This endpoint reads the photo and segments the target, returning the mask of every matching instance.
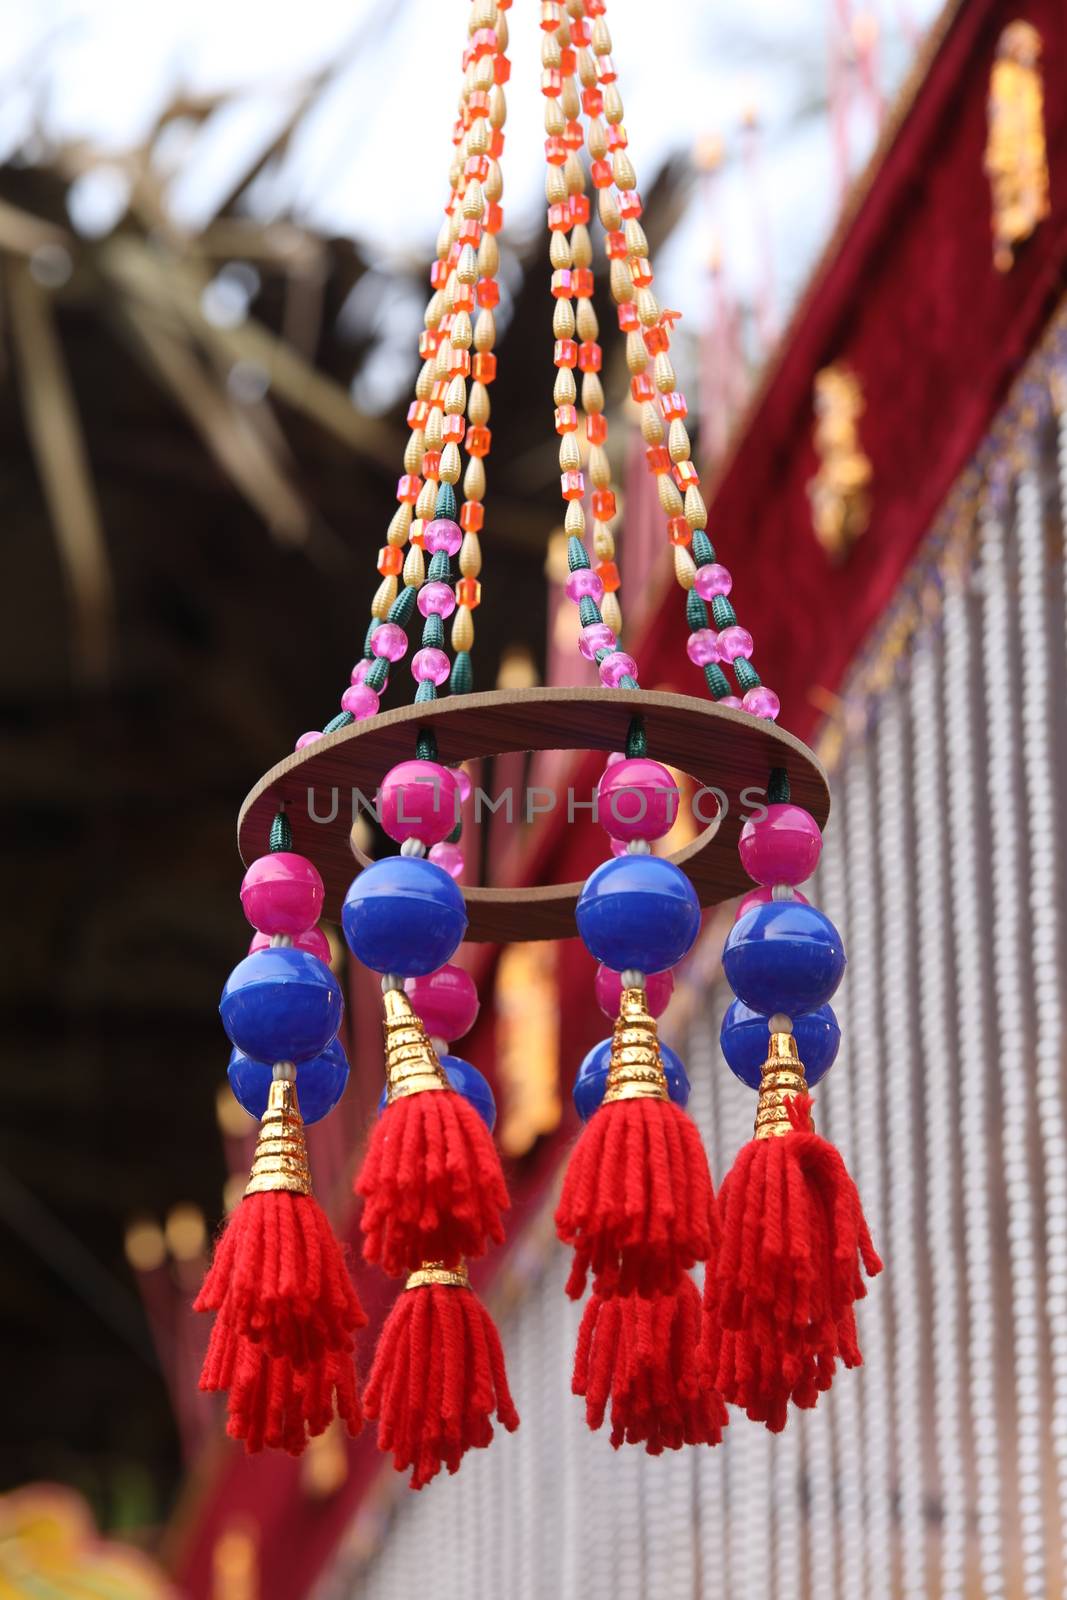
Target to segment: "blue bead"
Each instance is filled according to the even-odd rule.
[[[758,1091],[761,1081],[761,1069],[767,1055],[769,1035],[766,1015],[751,1010],[738,999],[727,1010],[720,1032],[720,1041],[726,1061],[735,1075],[750,1087]],[[836,1059],[840,1040],[840,1031],[835,1014],[828,1004],[815,1011],[792,1018],[794,1034],[808,1087],[815,1087]]]
[[[463,939],[468,921],[462,891],[447,872],[425,858],[397,855],[382,859],[361,872],[350,887],[342,909],[342,922],[347,942],[358,960],[374,971],[412,977],[429,974],[448,962]]]
[[[605,862],[587,878],[577,903],[576,918],[580,937],[593,955],[613,972],[633,968],[648,974],[674,967],[690,949],[699,931],[701,913],[697,895],[686,875],[673,863],[651,855],[629,854]]]
[[[322,1054],[299,1064],[297,1068],[296,1088],[299,1107],[304,1123],[309,1126],[319,1121],[337,1104],[346,1086],[349,1074],[349,1065],[343,1046],[335,1039]],[[266,1110],[273,1073],[273,1064],[256,1061],[236,1049],[232,1052],[227,1071],[232,1091],[245,1110],[258,1119]]]
[[[572,1091],[575,1106],[581,1120],[586,1123],[603,1101],[610,1064],[611,1042],[610,1037],[592,1048],[581,1063]],[[670,1100],[684,1108],[687,1104],[690,1093],[690,1084],[683,1064],[676,1053],[661,1042],[660,1049]]]
[[[816,908],[793,899],[756,905],[733,925],[723,953],[723,970],[734,993],[752,1010],[768,1016],[778,1012],[794,1017],[816,1010],[834,995],[845,969],[845,956],[840,935],[826,916]]]
[[[241,961],[228,978],[218,1007],[229,1040],[244,1054],[266,1063],[287,1060],[301,1062],[321,1054],[338,1032],[344,1011],[341,989],[329,968],[317,957],[293,946],[263,948]]]
[[[497,1113],[492,1090],[484,1075],[470,1063],[461,1058],[450,1055],[441,1056],[441,1064],[452,1088],[470,1102],[491,1132],[495,1126]],[[388,1089],[383,1087],[377,1110],[379,1116],[385,1111],[388,1101]]]

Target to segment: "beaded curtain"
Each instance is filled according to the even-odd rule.
[[[815,895],[847,937],[851,961],[837,1001],[845,1060],[817,1092],[819,1123],[854,1171],[874,1233],[891,1264],[882,1288],[856,1309],[867,1366],[842,1377],[814,1412],[795,1412],[777,1439],[734,1412],[723,1446],[650,1458],[589,1433],[564,1380],[581,1310],[562,1293],[568,1262],[554,1246],[528,1298],[501,1326],[523,1429],[468,1458],[460,1475],[398,1502],[369,1565],[342,1548],[317,1600],[415,1600],[430,1573],[438,1600],[546,1600],[557,1595],[688,1600],[697,1595],[769,1600],[922,1597],[1044,1600],[1067,1589],[1067,1090],[1062,1016],[1067,894],[1058,806],[1067,774],[1064,529],[1067,506],[1067,421],[1053,421],[1044,389],[1018,461],[972,519],[968,554],[917,573],[935,619],[920,632],[843,750]],[[699,999],[684,1048],[693,1084],[691,1105],[718,1176],[751,1129],[751,1095],[724,1068],[716,1035],[729,995],[719,983]]]

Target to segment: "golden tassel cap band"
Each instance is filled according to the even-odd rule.
[[[772,1032],[769,1038],[768,1056],[763,1065],[754,1135],[757,1140],[782,1136],[792,1131],[786,1101],[798,1095],[808,1095],[808,1089],[794,1036],[785,1032]]]
[[[463,1261],[456,1268],[448,1268],[439,1262],[427,1262],[416,1271],[410,1274],[405,1284],[405,1291],[431,1285],[441,1285],[450,1287],[465,1288],[469,1287],[469,1279],[466,1265]]]
[[[311,1194],[311,1183],[304,1126],[300,1113],[294,1082],[279,1077],[271,1082],[267,1108],[263,1116],[245,1196],[268,1192],[284,1192],[302,1195]]]
[[[607,1083],[603,1101],[604,1105],[623,1100],[645,1098],[668,1100],[668,1089],[660,1053],[656,1023],[648,1009],[645,990],[637,988],[622,989],[618,1018],[614,1026]]]
[[[388,989],[384,994],[384,1031],[387,1096],[389,1103],[415,1093],[449,1088],[448,1080],[422,1023],[414,1011],[407,995],[400,989]]]

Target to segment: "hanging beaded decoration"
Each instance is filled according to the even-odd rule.
[[[752,666],[753,640],[731,606],[732,577],[714,553],[669,347],[676,315],[658,305],[602,0],[544,0],[540,8],[557,429],[569,572],[582,656],[596,667],[599,687],[473,693],[472,651],[480,586],[495,324],[510,0],[471,0],[448,202],[434,260],[408,441],[363,650],[336,715],[256,784],[241,810],[242,899],[257,936],[222,993],[234,1093],[263,1122],[248,1190],[220,1242],[197,1306],[217,1312],[202,1387],[229,1390],[229,1431],[254,1450],[267,1443],[298,1451],[338,1413],[355,1433],[365,1413],[378,1422],[379,1443],[416,1488],[517,1420],[496,1327],[470,1287],[466,1263],[503,1239],[508,1196],[492,1136],[496,1108],[486,1079],[450,1049],[479,1012],[473,980],[451,961],[461,942],[580,937],[599,963],[595,994],[614,1031],[581,1062],[573,1092],[583,1129],[568,1163],[555,1224],[575,1253],[567,1293],[586,1294],[572,1383],[594,1429],[609,1417],[612,1443],[642,1443],[649,1452],[721,1440],[728,1401],[779,1431],[790,1401],[808,1407],[830,1383],[836,1361],[859,1362],[852,1305],[879,1264],[841,1156],[812,1129],[810,1090],[832,1063],[840,1035],[829,1003],[845,965],[837,931],[796,889],[815,870],[829,804],[825,776],[809,749],[775,725],[780,703]],[[685,605],[689,657],[703,674],[707,700],[640,689],[637,661],[620,647],[622,619],[593,269],[591,180],[640,424]],[[465,759],[550,748],[610,751],[596,801],[612,854],[585,882],[505,890],[458,887]],[[386,1083],[360,1172],[364,1258],[405,1284],[381,1332],[360,1409],[351,1354],[363,1318],[339,1248],[311,1194],[302,1126],[327,1113],[345,1087],[341,998],[316,921],[322,912],[341,921],[352,954],[382,978]],[[715,1198],[681,1060],[658,1039],[657,1022],[707,907],[735,897],[750,884],[723,956],[736,999],[722,1028],[726,1060],[759,1093],[755,1133]],[[675,819],[679,794],[670,766],[731,801],[674,857],[651,853]],[[373,862],[357,847],[337,795],[377,793],[378,817],[400,853]],[[416,611],[422,621],[411,706],[380,711],[390,669],[407,655]],[[765,787],[770,803],[745,820],[742,793]],[[689,1273],[704,1263],[703,1301]]]

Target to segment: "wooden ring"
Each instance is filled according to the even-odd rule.
[[[691,843],[671,858],[687,872],[703,906],[714,906],[752,888],[737,855],[742,822],[762,800],[771,768],[787,770],[793,802],[809,810],[822,828],[829,813],[829,790],[823,766],[803,743],[771,722],[711,702],[665,692],[578,688],[535,688],[475,693],[396,709],[328,734],[282,760],[247,795],[238,819],[238,845],[246,864],[265,853],[273,815],[284,806],[295,830],[296,848],[316,862],[326,888],[324,916],[339,922],[343,900],[355,872],[370,862],[350,844],[352,791],[372,799],[389,768],[414,755],[418,730],[433,731],[443,764],[522,751],[624,749],[631,717],[644,717],[649,756],[689,774],[703,788],[726,794],[727,808]],[[499,943],[574,937],[574,910],[582,884],[576,882],[525,888],[463,887],[469,915],[468,940]]]

